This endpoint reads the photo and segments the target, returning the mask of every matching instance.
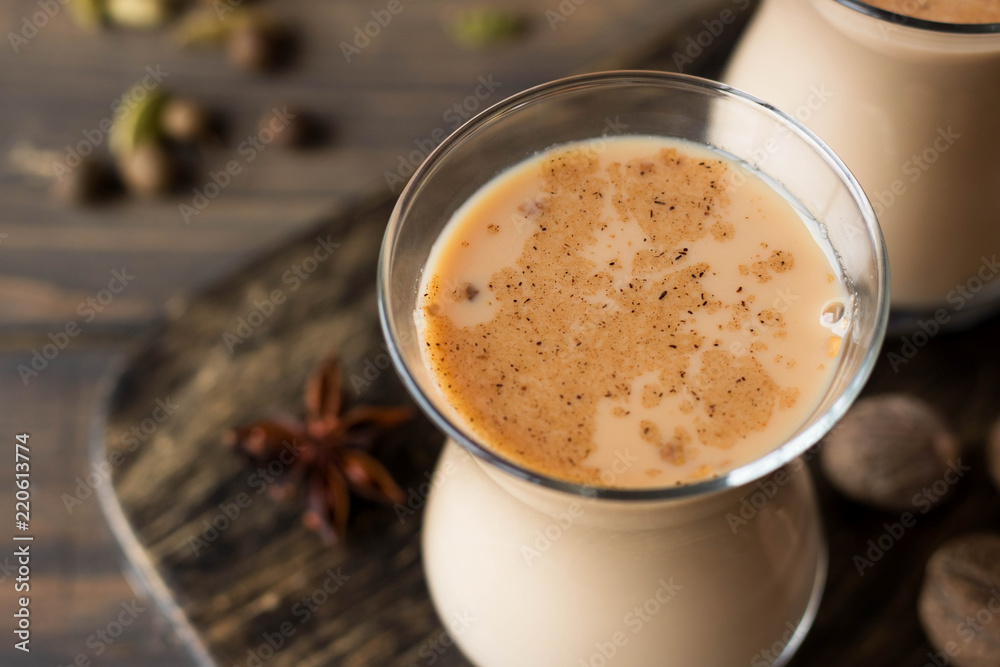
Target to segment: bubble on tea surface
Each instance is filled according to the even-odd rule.
[[[827,326],[832,326],[840,322],[844,317],[846,313],[846,309],[844,303],[839,300],[834,300],[827,303],[822,312],[821,317],[822,323]]]

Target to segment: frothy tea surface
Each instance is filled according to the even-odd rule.
[[[1000,22],[1000,0],[866,0],[867,4],[899,14],[925,20],[947,23],[962,24],[979,24]]]
[[[802,219],[778,192],[748,169],[710,150],[680,141],[648,137],[623,137],[557,146],[495,177],[457,211],[434,246],[424,272],[416,317],[425,359],[454,414],[480,442],[505,458],[546,475],[578,483],[619,487],[662,487],[708,478],[746,464],[780,445],[806,421],[831,382],[840,349],[846,293],[829,259]]]

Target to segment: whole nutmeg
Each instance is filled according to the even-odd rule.
[[[935,505],[946,495],[951,485],[962,472],[958,462],[960,448],[957,439],[934,409],[921,400],[903,395],[885,395],[861,400],[854,405],[827,437],[821,451],[821,461],[824,472],[832,484],[845,495],[855,500],[881,509],[897,511]]]
[[[122,179],[127,189],[140,197],[162,196],[170,192],[177,180],[178,169],[174,156],[159,143],[145,143],[137,146],[119,161]]]
[[[927,564],[923,586],[918,603],[918,614],[926,635],[936,648],[949,656],[952,664],[962,667],[995,667],[1000,664],[1000,533],[978,533],[951,540],[937,550]]]
[[[163,133],[168,137],[177,141],[194,143],[207,137],[210,133],[211,118],[206,109],[201,105],[193,100],[181,98],[171,98],[164,106],[161,112],[160,121]]]
[[[989,473],[997,489],[1000,490],[1000,419],[993,426],[990,432],[987,444],[987,460]]]

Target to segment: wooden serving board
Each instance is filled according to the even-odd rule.
[[[374,269],[390,201],[338,215],[334,221],[262,260],[191,302],[186,312],[154,334],[130,362],[111,392],[106,428],[107,460],[117,451],[126,459],[114,469],[114,498],[107,498],[110,516],[131,560],[136,561],[204,664],[253,664],[248,648],[265,657],[271,644],[282,644],[268,665],[407,665],[416,660],[419,645],[439,630],[422,584],[419,557],[420,516],[401,523],[390,509],[356,504],[348,541],[330,549],[302,526],[300,505],[273,501],[265,490],[268,478],[245,468],[220,443],[225,428],[264,416],[300,413],[304,378],[330,350],[340,351],[349,401],[401,404],[408,401],[385,357],[376,312]],[[432,468],[441,438],[422,417],[382,441],[377,453],[406,488],[419,484],[422,472]],[[267,311],[279,292],[287,298],[248,337],[223,340],[225,332],[239,337],[260,320],[250,313]],[[337,246],[304,280],[295,274],[295,266],[312,267],[316,247]],[[129,429],[145,426],[156,431],[133,452]],[[165,404],[173,413],[160,424]]]
[[[408,400],[385,356],[376,314],[375,263],[392,200],[378,200],[345,211],[190,300],[140,342],[107,387],[106,409],[94,432],[94,458],[113,464],[113,486],[99,488],[108,518],[126,554],[201,665],[342,666],[468,665],[451,643],[429,601],[420,565],[420,513],[400,518],[389,508],[356,503],[347,541],[329,548],[301,526],[299,504],[272,501],[261,474],[244,468],[219,442],[226,427],[269,415],[300,412],[302,386],[310,370],[332,349],[341,352],[349,401],[398,405]],[[971,469],[948,504],[923,517],[860,577],[854,563],[898,516],[873,512],[843,500],[819,480],[830,543],[830,576],[818,620],[793,665],[923,665],[930,650],[917,624],[915,604],[924,562],[931,551],[949,535],[995,526],[1000,518],[1000,495],[987,483],[979,446],[991,421],[1000,411],[1000,319],[961,335],[934,337],[897,371],[883,359],[867,391],[906,391],[927,398],[950,416],[970,450]],[[443,439],[423,417],[382,441],[376,453],[406,488],[419,496]],[[645,61],[648,66],[672,67],[674,55],[698,24],[682,27]],[[735,36],[735,30],[695,63],[699,72],[714,73]],[[335,246],[328,260],[309,262],[317,248]],[[900,342],[889,342],[886,351],[901,353]],[[295,273],[313,267],[307,278]]]

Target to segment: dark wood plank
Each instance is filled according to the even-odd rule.
[[[297,411],[305,375],[331,349],[340,350],[347,378],[364,376],[366,364],[381,364],[384,355],[376,319],[372,272],[384,224],[391,207],[389,202],[336,219],[332,224],[246,270],[191,304],[190,310],[156,334],[119,381],[111,398],[107,434],[108,451],[121,451],[126,460],[116,469],[114,490],[130,526],[116,526],[116,531],[134,531],[144,558],[171,590],[200,641],[224,664],[246,659],[246,653],[289,620],[296,630],[270,664],[410,664],[420,643],[440,630],[424,591],[419,561],[419,518],[401,522],[383,508],[363,507],[357,512],[350,541],[328,549],[300,525],[297,508],[272,501],[254,476],[220,447],[221,435],[227,427],[265,413]],[[418,485],[433,464],[441,438],[423,419],[385,442],[379,454],[408,487]],[[252,335],[230,352],[220,336],[249,312],[245,284],[264,295],[281,288],[289,298]],[[141,449],[129,453],[121,437],[135,424],[143,422],[157,398],[181,405]],[[294,292],[281,280],[288,267],[311,254],[319,237],[341,245],[334,255]],[[407,400],[393,372],[385,371],[351,400],[402,403]],[[330,601],[307,615],[296,604],[323,585],[331,568],[350,577]],[[222,510],[244,493],[250,506],[230,521]],[[208,525],[214,520],[223,528],[217,535]]]
[[[30,655],[15,650],[9,641],[0,644],[0,665],[69,665],[79,654],[99,664],[117,667],[140,664],[155,667],[176,667],[189,663],[184,650],[172,641],[170,627],[140,585],[134,589],[120,571],[125,562],[103,519],[97,498],[79,483],[93,473],[85,434],[97,398],[93,390],[94,379],[106,370],[117,351],[108,346],[66,352],[38,380],[27,388],[17,379],[16,369],[22,354],[8,351],[0,354],[0,402],[5,407],[0,417],[0,432],[8,440],[16,433],[28,432],[32,471],[31,529],[32,541],[31,606],[33,636]],[[115,622],[124,605],[135,601],[141,611],[113,644],[105,644],[94,634]],[[13,609],[12,567],[17,567],[10,548],[5,547],[0,554],[0,579],[6,613]],[[13,508],[14,498],[12,456],[0,464],[4,480],[0,487],[0,502],[4,508]],[[68,510],[61,497],[74,494],[82,487],[81,502]],[[98,476],[92,479],[107,484],[106,477]],[[103,646],[100,658],[95,653]]]
[[[985,530],[995,530],[1000,521],[1000,493],[989,481],[984,458],[984,444],[989,428],[1000,416],[1000,351],[995,343],[1000,333],[1000,318],[995,318],[967,332],[935,336],[923,347],[912,346],[912,338],[888,340],[875,373],[865,390],[865,396],[897,391],[921,397],[941,411],[959,436],[965,448],[961,461],[970,468],[944,505],[924,514],[922,506],[909,509],[917,521],[885,550],[870,547],[889,531],[886,526],[899,523],[902,513],[877,512],[851,502],[836,494],[819,474],[815,475],[819,482],[830,547],[830,575],[815,629],[807,638],[793,665],[878,664],[933,665],[930,655],[936,652],[924,637],[915,611],[925,563],[933,551],[950,537]],[[872,560],[872,566],[859,569],[854,556]]]

